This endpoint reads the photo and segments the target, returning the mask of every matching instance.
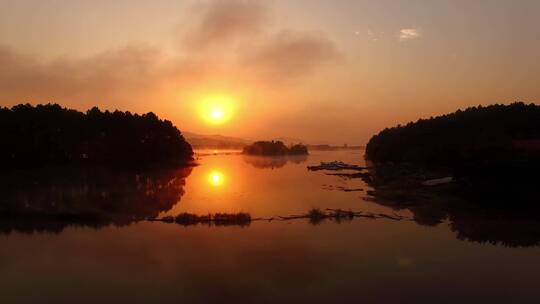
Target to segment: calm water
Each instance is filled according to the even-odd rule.
[[[422,225],[412,221],[402,221],[357,219],[341,223],[329,222],[313,225],[306,220],[262,222],[253,222],[249,227],[210,227],[201,225],[188,227],[157,222],[114,221],[112,225],[52,225],[48,223],[11,224],[2,228],[0,236],[0,290],[3,303],[128,303],[301,303],[305,302],[328,303],[538,303],[540,299],[540,248],[537,222],[519,222],[500,219],[455,217],[438,225]],[[138,218],[154,215],[176,214],[185,211],[197,213],[246,211],[257,217],[305,213],[311,208],[340,208],[391,213],[390,208],[365,200],[367,187],[361,180],[350,180],[306,170],[306,165],[335,160],[362,164],[362,153],[353,151],[314,152],[307,158],[278,159],[247,157],[235,154],[201,156],[198,166],[189,171],[177,171],[164,182],[147,176],[146,188],[124,182],[116,183],[106,179],[100,184],[85,183],[59,196],[57,186],[43,194],[13,194],[16,199],[28,199],[79,197],[80,193],[90,193],[97,199],[110,196],[122,202],[123,197],[109,193],[130,193],[132,200],[152,197],[160,208],[148,207],[148,200],[137,205]],[[400,210],[400,214],[419,217],[418,210]],[[359,192],[342,192],[337,187],[364,188]]]

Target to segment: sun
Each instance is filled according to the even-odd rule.
[[[217,120],[219,120],[223,118],[223,111],[219,110],[215,110],[211,112],[212,119]]]
[[[201,116],[206,123],[213,125],[219,125],[227,122],[233,117],[234,111],[234,99],[230,95],[220,94],[213,94],[215,95],[210,95],[203,98],[200,104],[199,111]]]

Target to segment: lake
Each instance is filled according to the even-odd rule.
[[[305,303],[538,303],[540,271],[539,222],[468,215],[443,218],[442,222],[423,220],[430,217],[430,210],[405,209],[393,210],[370,199],[366,193],[370,188],[359,179],[349,179],[319,171],[308,171],[305,166],[336,160],[363,165],[363,151],[314,151],[307,157],[277,158],[250,157],[231,152],[201,151],[197,159],[199,166],[176,172],[163,181],[146,177],[143,189],[138,174],[136,186],[126,182],[129,178],[106,175],[99,184],[87,180],[75,187],[72,181],[80,177],[66,178],[52,186],[42,187],[21,193],[9,194],[12,198],[30,203],[44,198],[42,204],[62,205],[62,200],[86,198],[98,200],[116,213],[123,212],[110,206],[111,202],[121,201],[123,206],[137,200],[136,210],[128,217],[97,225],[78,224],[57,225],[50,222],[4,223],[0,232],[0,288],[3,303],[37,303],[44,302],[67,303]],[[255,221],[247,226],[186,226],[141,220],[149,216],[164,216],[187,212],[200,214],[219,212],[249,212],[254,217],[274,217],[306,213],[311,208],[337,208],[414,217],[414,221],[402,220],[356,218],[350,221],[323,221],[314,225],[306,219],[283,221]],[[342,189],[363,190],[346,192]],[[154,199],[137,201],[142,197]]]

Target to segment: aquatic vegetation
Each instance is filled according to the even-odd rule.
[[[322,210],[319,208],[313,208],[306,213],[301,215],[281,216],[266,218],[252,218],[250,214],[245,212],[231,213],[210,213],[206,215],[199,215],[185,212],[181,213],[176,216],[167,216],[160,218],[150,218],[149,221],[158,221],[168,223],[175,223],[186,226],[190,226],[200,224],[205,224],[217,226],[248,226],[254,221],[266,221],[270,222],[274,220],[287,221],[301,219],[309,219],[310,223],[316,225],[327,219],[332,220],[338,223],[345,220],[349,221],[355,218],[384,219],[397,220],[395,221],[406,220],[412,220],[406,217],[396,214],[390,215],[381,213],[375,214],[367,212],[338,209],[328,209]]]
[[[251,222],[251,215],[248,213],[239,212],[239,213],[228,214],[224,213],[217,213],[212,216],[212,222],[217,225],[238,225],[242,226],[247,225]]]
[[[336,209],[332,215],[335,220],[338,221],[345,219],[346,220],[351,220],[355,217],[355,213],[351,210],[348,210]]]
[[[149,219],[152,221],[160,221],[168,223],[176,223],[181,225],[188,226],[200,224],[206,224],[218,226],[231,226],[235,225],[240,226],[247,226],[251,223],[252,219],[250,214],[242,212],[234,213],[216,213],[212,214],[200,215],[185,212],[179,214],[175,216],[166,216],[159,219]]]
[[[317,208],[313,208],[315,209],[311,209],[308,213],[307,216],[312,224],[317,224],[321,222],[329,216],[324,212]]]
[[[308,213],[302,215],[280,216],[278,218],[283,221],[302,219],[309,219],[310,223],[316,225],[327,219],[332,220],[338,223],[344,220],[351,220],[355,218],[384,219],[387,219],[399,221],[402,220],[413,220],[409,218],[401,215],[396,214],[388,215],[390,214],[378,213],[376,214],[369,212],[326,208],[325,211],[318,208],[314,208],[310,210],[309,209]]]
[[[161,219],[163,222],[167,222],[170,223],[174,222],[174,217],[170,216],[166,216]]]
[[[174,219],[176,223],[184,225],[193,225],[202,222],[201,216],[189,213],[179,213]]]

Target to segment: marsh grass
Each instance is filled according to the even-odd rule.
[[[351,210],[333,209],[325,209],[328,211],[326,212],[318,208],[313,208],[304,216],[309,219],[310,223],[314,224],[314,225],[318,224],[327,219],[337,221],[335,222],[350,221],[360,214],[358,214]]]
[[[199,215],[185,212],[179,214],[175,217],[169,216],[162,218],[162,221],[167,222],[174,222],[181,225],[187,226],[199,224],[204,224],[220,226],[228,226],[232,225],[243,226],[247,226],[251,223],[252,219],[250,214],[241,212],[235,213],[219,213],[203,215]]]
[[[346,210],[338,209],[333,211],[333,215],[332,213],[331,215],[334,219],[336,222],[346,221],[350,221],[354,219],[355,215],[355,213],[351,210]]]
[[[175,222],[179,224],[186,225],[192,225],[197,224],[201,222],[201,216],[189,213],[180,213],[182,214],[178,214],[175,218]]]
[[[217,213],[213,215],[212,220],[215,225],[233,225],[246,226],[250,224],[252,220],[251,215],[248,213],[239,212],[239,213],[228,214],[226,213]]]
[[[309,218],[310,223],[315,224],[315,225],[320,223],[326,219],[327,217],[328,219],[328,214],[318,208],[313,208],[307,213],[307,217]]]
[[[409,218],[395,214],[390,215],[381,213],[376,214],[367,212],[338,209],[332,209],[328,208],[324,210],[317,208],[313,208],[303,215],[280,216],[269,218],[252,218],[250,214],[242,212],[234,213],[209,213],[205,215],[199,215],[185,212],[181,213],[176,216],[167,216],[156,219],[148,219],[151,221],[159,221],[167,223],[176,223],[185,226],[190,226],[200,224],[205,224],[209,226],[249,226],[254,221],[271,221],[275,219],[284,221],[302,219],[308,219],[311,224],[317,225],[328,219],[337,223],[352,221],[355,218],[381,219],[400,220],[412,220]]]

